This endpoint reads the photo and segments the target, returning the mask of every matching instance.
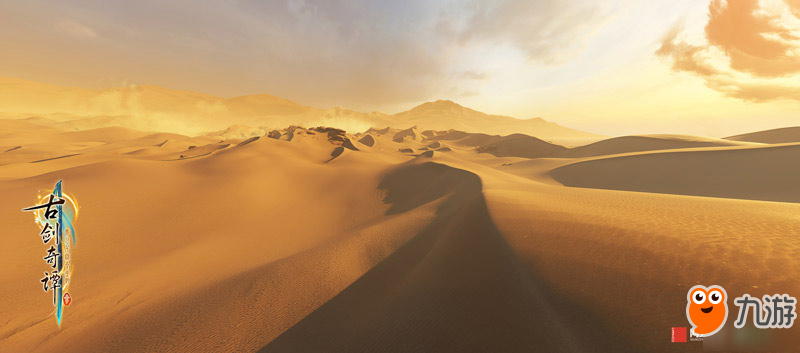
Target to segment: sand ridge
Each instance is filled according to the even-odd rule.
[[[607,155],[646,151],[689,148],[706,147],[745,146],[753,144],[740,142],[692,136],[680,135],[642,135],[638,136],[625,136],[612,138],[600,141],[587,145],[574,148],[553,154],[554,157],[580,158]]]
[[[800,169],[797,164],[788,162],[800,158],[800,144],[783,144],[748,148],[718,149],[692,149],[655,153],[643,153],[600,158],[569,164],[550,171],[549,175],[562,184],[569,186],[689,195],[787,202],[800,202],[800,193],[795,185]]]
[[[783,143],[800,142],[800,127],[789,127],[785,128],[782,128],[762,131],[726,137],[727,140],[756,142],[761,143]]]
[[[797,175],[798,144],[701,147],[637,152],[582,158],[537,158],[480,153],[479,147],[509,140],[503,136],[447,130],[421,130],[389,128],[353,133],[334,128],[293,126],[264,131],[261,136],[189,136],[110,128],[72,132],[57,128],[39,130],[31,121],[0,120],[7,128],[0,137],[0,172],[0,219],[8,236],[0,237],[0,279],[6,300],[0,302],[0,348],[12,351],[49,351],[68,345],[72,350],[179,351],[391,351],[396,350],[521,351],[670,351],[669,327],[685,325],[685,290],[695,284],[723,283],[730,293],[797,292],[800,202],[792,191]],[[37,225],[20,208],[30,205],[37,191],[60,179],[81,204],[73,298],[61,330],[56,327],[38,283],[41,247],[33,240]],[[533,153],[525,143],[516,152]]]

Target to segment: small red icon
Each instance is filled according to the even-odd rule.
[[[672,342],[687,342],[687,328],[685,327],[672,327]]]
[[[71,295],[70,297],[69,293],[65,293],[63,297],[63,302],[65,306],[69,306],[71,302]]]

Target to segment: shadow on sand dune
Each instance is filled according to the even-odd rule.
[[[386,192],[385,202],[391,204],[387,214],[402,213],[443,197],[448,197],[441,203],[434,221],[407,243],[336,296],[263,348],[261,352],[398,351],[410,352],[523,351],[583,351],[613,344],[617,350],[625,348],[598,333],[599,327],[575,327],[575,321],[584,321],[577,326],[587,326],[598,321],[579,308],[550,293],[533,278],[512,252],[490,218],[482,191],[482,183],[478,176],[470,172],[431,162],[419,164],[405,164],[386,174],[379,187]],[[587,340],[594,346],[585,347]]]
[[[800,164],[796,162],[800,156],[800,144],[741,149],[705,150],[690,150],[617,156],[578,162],[557,168],[548,173],[552,178],[566,186],[575,187],[698,196],[782,202],[800,202],[800,190],[797,186],[797,181],[800,176]]]

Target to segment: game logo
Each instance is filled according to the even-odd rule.
[[[22,211],[33,213],[36,224],[41,226],[40,239],[45,246],[49,246],[46,250],[46,254],[42,259],[50,267],[41,280],[43,291],[52,293],[52,304],[55,308],[54,315],[59,328],[62,322],[62,315],[66,307],[71,304],[72,300],[69,290],[74,268],[71,253],[76,243],[76,235],[74,223],[78,215],[78,205],[75,199],[62,191],[62,181],[58,181],[53,190],[40,195],[37,199],[38,204],[23,209]]]

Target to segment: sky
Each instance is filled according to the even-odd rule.
[[[339,106],[361,111],[401,112],[428,100],[449,99],[480,111],[523,118],[540,117],[570,127],[611,135],[646,133],[683,133],[718,137],[770,128],[800,125],[800,0],[569,0],[371,1],[363,0],[189,1],[124,0],[26,1],[0,0],[0,76],[89,88],[106,88],[132,84],[147,84],[230,97],[264,92],[320,108]]]

